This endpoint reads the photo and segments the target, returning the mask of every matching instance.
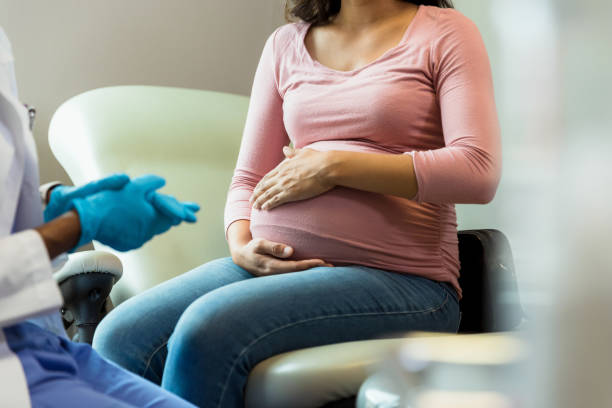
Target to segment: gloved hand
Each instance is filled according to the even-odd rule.
[[[172,197],[154,191],[165,185],[165,179],[154,175],[146,175],[132,180],[120,190],[106,190],[90,196],[73,200],[73,205],[79,215],[81,223],[81,237],[77,247],[89,242],[95,240],[121,251],[126,251],[138,248],[154,236],[162,233],[183,221],[196,222],[195,213],[199,208],[195,203],[181,203]]]
[[[63,214],[72,208],[72,200],[79,198],[84,198],[105,190],[118,190],[125,186],[131,179],[125,174],[114,174],[107,177],[91,182],[79,187],[59,186],[55,187],[51,192],[48,203],[44,211],[44,221],[48,222]]]
[[[192,202],[179,202],[175,197],[155,192],[149,199],[153,206],[164,215],[174,220],[187,221],[185,222],[193,223],[197,220],[194,214],[200,210],[200,206],[196,203]]]

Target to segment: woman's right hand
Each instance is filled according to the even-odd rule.
[[[293,253],[293,249],[289,246],[259,238],[254,238],[246,244],[232,249],[232,258],[234,263],[256,276],[263,276],[293,272],[306,270],[315,267],[334,266],[319,259],[297,260],[287,260]]]

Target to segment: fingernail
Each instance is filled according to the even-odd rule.
[[[291,254],[292,250],[292,248],[290,247],[285,247],[283,250],[283,255],[285,256],[289,256]]]

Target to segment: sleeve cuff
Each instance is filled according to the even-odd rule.
[[[417,151],[412,151],[410,152],[405,152],[405,154],[412,156],[413,160],[413,164],[415,175],[417,182],[417,194],[411,199],[414,201],[419,203],[422,202],[424,184],[422,179],[419,166],[417,164]]]
[[[252,194],[252,190],[241,189],[241,190],[229,191],[226,206],[224,212],[224,217],[225,235],[227,240],[227,232],[231,224],[239,220],[250,220],[251,210],[251,205],[249,200]]]
[[[39,192],[42,203],[44,207],[47,203],[47,198],[50,190],[60,185],[62,185],[62,183],[58,181],[53,181],[48,183],[44,184],[39,187]]]
[[[3,264],[0,268],[0,277],[3,283],[0,299],[0,326],[8,326],[28,318],[56,310],[62,305],[63,299],[52,274],[52,267],[44,244],[39,234],[33,230],[28,230],[0,239],[0,253]]]
[[[230,220],[226,225],[225,230],[225,234],[226,242],[228,239],[228,231],[230,227],[233,223],[237,221],[242,220],[250,221],[250,217],[246,216],[239,216],[234,219]]]

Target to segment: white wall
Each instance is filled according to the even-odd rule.
[[[58,179],[67,182],[68,178],[49,150],[47,139],[48,124],[53,113],[62,102],[79,93],[98,87],[127,84],[145,84],[207,89],[244,94],[249,94],[252,79],[262,47],[268,35],[284,21],[284,4],[282,0],[251,1],[245,0],[105,0],[99,1],[67,0],[0,0],[0,23],[13,43],[21,100],[37,107],[38,115],[35,131],[41,165],[41,182]]]

